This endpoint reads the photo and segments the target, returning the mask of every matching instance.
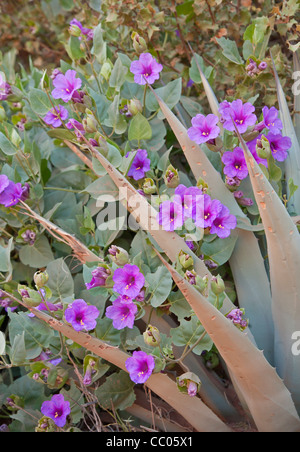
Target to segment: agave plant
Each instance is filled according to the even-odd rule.
[[[88,400],[99,400],[107,409],[112,404],[146,421],[151,414],[136,402],[135,392],[142,383],[180,415],[179,431],[236,432],[240,421],[261,432],[300,431],[300,363],[297,351],[300,288],[297,276],[300,263],[300,241],[297,223],[299,219],[299,142],[273,60],[273,69],[278,94],[279,114],[274,106],[264,108],[260,119],[250,101],[217,99],[204,73],[201,56],[193,54],[192,65],[196,68],[211,110],[208,114],[188,115],[196,106],[184,109],[181,100],[181,79],[175,79],[156,89],[152,86],[160,79],[163,68],[150,53],[143,51],[133,62],[121,52],[113,64],[108,56],[100,25],[92,31],[73,21],[68,49],[73,58],[73,67],[65,63],[51,76],[36,72],[28,85],[20,77],[12,87],[0,76],[2,100],[21,100],[35,127],[42,127],[38,140],[57,146],[53,161],[67,164],[60,173],[56,164],[53,176],[47,165],[48,148],[41,155],[30,139],[36,132],[6,121],[0,126],[0,147],[7,159],[0,177],[0,203],[5,210],[2,216],[10,227],[20,229],[17,242],[22,244],[18,254],[22,266],[47,270],[35,272],[33,285],[29,277],[13,281],[10,259],[14,238],[10,233],[5,246],[1,243],[3,284],[0,298],[21,311],[8,311],[10,346],[6,348],[4,334],[0,333],[0,352],[3,368],[24,366],[33,383],[47,383],[50,388],[60,392],[41,404],[37,432],[69,426],[80,418],[71,402],[80,403],[81,393],[73,383],[73,373],[65,371],[75,355],[77,363],[81,360],[82,374],[75,368],[82,391]],[[82,197],[71,212],[77,219],[56,215],[65,199],[43,203],[43,188],[56,191],[47,181],[65,181],[82,173],[83,186],[77,191],[74,180],[72,193]],[[122,226],[115,214],[105,222],[106,215],[116,203],[129,213],[134,237],[129,248],[122,239]],[[165,147],[166,126],[172,132],[186,163],[183,172],[181,160],[171,162],[172,148]],[[62,256],[70,253],[82,269],[74,284],[70,269]],[[266,63],[250,54],[245,64],[248,72],[265,70]],[[11,408],[21,409],[13,388],[0,384]],[[56,355],[42,359],[41,353],[52,346]],[[55,240],[56,260],[44,234]],[[84,67],[79,63],[85,52],[92,57]],[[165,420],[170,431],[178,428],[178,423]],[[97,236],[92,211],[99,213]],[[105,383],[94,388],[93,383],[105,375]],[[59,367],[64,356],[69,363]],[[33,79],[38,79],[38,86],[32,87]],[[63,206],[69,216],[67,200]],[[127,396],[118,398],[118,390]],[[110,365],[115,366],[108,377]],[[67,381],[72,390],[64,387]]]

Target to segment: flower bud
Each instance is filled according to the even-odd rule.
[[[150,346],[155,347],[159,345],[161,341],[161,339],[159,331],[157,328],[149,324],[146,330],[143,334],[143,336],[145,344]]]
[[[114,246],[116,245],[111,245],[111,246],[108,251],[108,252],[110,256],[111,260],[119,266],[123,266],[128,263],[129,259],[129,257],[128,252],[124,249],[120,247]]]
[[[271,149],[270,144],[267,138],[263,135],[262,136],[260,140],[258,138],[256,145],[256,151],[259,157],[264,159],[268,159],[270,157],[271,153]]]
[[[110,77],[112,70],[112,64],[107,61],[107,62],[104,63],[101,68],[100,75],[101,75],[105,78],[104,79],[108,81]]]
[[[127,107],[128,105],[128,110],[132,116],[136,115],[137,113],[142,112],[143,107],[142,106],[141,102],[137,99],[132,99],[128,102]]]
[[[74,24],[70,25],[69,29],[69,33],[71,36],[78,37],[81,35],[81,30],[78,25]]]
[[[142,53],[147,52],[148,48],[147,49],[147,44],[144,38],[141,37],[137,32],[133,32],[131,36],[131,37],[133,41],[133,46],[135,50],[138,54]]]
[[[178,172],[172,165],[169,165],[167,169],[164,177],[164,181],[167,187],[172,188],[176,188],[179,184],[180,180]]]
[[[192,372],[187,372],[176,378],[177,384],[177,386],[180,392],[187,394],[192,397],[197,395],[201,386],[201,382],[198,376]]]
[[[34,281],[37,288],[38,289],[39,289],[45,286],[48,281],[49,277],[46,271],[44,272],[39,271],[34,274]]]
[[[220,275],[217,275],[217,277],[213,276],[211,279],[211,288],[212,292],[216,295],[218,295],[224,292],[225,290],[225,285],[223,280]]]
[[[150,178],[146,178],[145,180],[142,188],[145,194],[153,194],[157,193],[157,189],[156,185],[152,179]]]
[[[86,109],[86,111],[87,117],[83,119],[83,124],[84,128],[87,133],[92,133],[97,132],[98,128],[97,126],[98,126],[97,122],[93,114],[90,110]]]
[[[181,250],[179,254],[179,262],[184,269],[186,269],[192,266],[193,266],[193,259],[189,254],[185,253]]]

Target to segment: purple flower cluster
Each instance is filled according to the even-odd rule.
[[[16,205],[20,200],[24,200],[28,197],[26,190],[27,190],[27,186],[22,187],[21,183],[15,183],[8,179],[7,175],[0,175],[0,203],[6,207],[10,207]]]
[[[231,215],[229,209],[218,200],[212,199],[209,195],[204,193],[198,187],[186,187],[180,184],[175,190],[173,201],[165,201],[161,203],[159,212],[157,216],[158,223],[163,226],[163,230],[172,231],[181,227],[188,218],[192,218],[196,226],[202,228],[207,229],[212,234],[217,234],[218,237],[225,238],[230,235],[230,231],[236,227],[237,221],[235,216]]]
[[[145,278],[136,265],[126,264],[122,268],[118,268],[113,275],[113,281],[114,283],[113,290],[119,294],[119,297],[113,301],[111,306],[107,307],[106,312],[106,317],[112,319],[114,328],[119,330],[126,327],[133,328],[136,314],[138,309],[133,300],[142,300],[144,297],[144,293],[142,289],[145,283]]]
[[[227,318],[232,321],[234,325],[238,327],[239,329],[244,330],[248,325],[248,321],[243,319],[244,311],[243,309],[236,308],[226,315]]]
[[[254,77],[259,74],[263,71],[268,67],[267,63],[263,61],[258,64],[254,60],[250,58],[249,60],[249,64],[245,67],[248,76],[253,77]]]

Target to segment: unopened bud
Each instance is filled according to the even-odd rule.
[[[172,188],[176,188],[179,184],[180,180],[178,172],[172,165],[169,165],[167,169],[164,177],[164,181],[167,187]]]
[[[157,193],[157,187],[153,180],[150,178],[146,178],[145,180],[142,188],[145,194],[153,194]]]
[[[78,25],[73,24],[71,26],[70,24],[69,31],[70,35],[75,37],[79,37],[81,34],[81,30]]]
[[[143,336],[145,344],[150,346],[155,347],[159,345],[161,341],[161,339],[160,334],[158,328],[155,327],[149,324],[146,330],[143,334]]]
[[[225,290],[225,285],[223,280],[220,275],[217,275],[217,277],[213,276],[211,279],[211,288],[212,292],[216,295],[218,295],[224,292]]]
[[[128,102],[127,107],[128,105],[128,110],[130,113],[130,114],[134,116],[135,115],[140,112],[142,112],[143,107],[142,106],[141,102],[137,99],[132,99]]]
[[[147,49],[147,44],[144,38],[141,37],[137,32],[133,32],[131,36],[131,37],[133,41],[133,46],[136,52],[140,54],[141,53],[147,52],[148,48]]]
[[[259,157],[265,159],[269,158],[271,154],[271,149],[270,144],[267,138],[263,135],[262,136],[260,140],[258,139],[256,143],[256,151]]]
[[[44,272],[39,272],[41,271],[34,273],[34,281],[37,288],[38,289],[39,289],[45,286],[48,281],[49,277],[46,271]]]
[[[111,246],[108,251],[108,252],[110,256],[111,260],[119,266],[123,266],[128,263],[129,259],[129,257],[128,252],[124,249],[120,247],[113,245],[111,245]]]
[[[187,394],[192,397],[196,396],[201,386],[201,382],[198,376],[192,372],[187,372],[176,378],[177,384],[177,386],[180,392]]]
[[[192,266],[193,266],[193,257],[186,253],[181,250],[179,254],[179,262],[184,269],[186,269]]]

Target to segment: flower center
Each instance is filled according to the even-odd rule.
[[[242,125],[244,122],[244,120],[242,119],[239,119],[235,120],[236,124],[238,124]]]

